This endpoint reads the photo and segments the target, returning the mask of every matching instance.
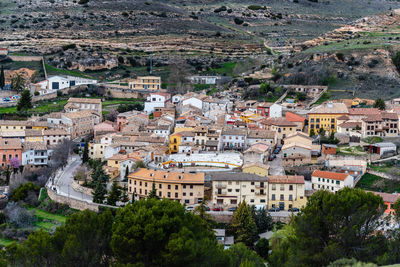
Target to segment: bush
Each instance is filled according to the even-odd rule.
[[[36,217],[34,216],[33,212],[29,211],[25,208],[21,207],[16,203],[14,202],[10,202],[5,209],[4,212],[6,216],[8,221],[16,227],[20,228],[32,226],[36,221]]]
[[[35,96],[39,96],[41,94],[37,91],[35,91],[34,94]]]
[[[244,20],[240,18],[237,18],[237,16],[234,20],[235,24],[239,25],[243,24]]]
[[[218,13],[223,11],[227,11],[227,7],[226,6],[222,6],[214,10],[215,13]]]
[[[257,10],[263,9],[264,8],[258,5],[251,5],[247,7],[249,8],[248,9],[256,11]]]
[[[69,44],[62,46],[62,49],[65,51],[69,49],[75,49],[76,48],[76,44]]]
[[[79,0],[78,4],[83,5],[87,4],[89,1],[90,0]]]
[[[40,187],[31,182],[29,182],[25,184],[21,184],[13,191],[10,199],[16,202],[25,200],[27,197],[29,192],[33,192],[37,194],[39,192],[40,188]]]
[[[344,59],[344,54],[340,52],[336,53],[336,57],[340,60],[343,61]]]

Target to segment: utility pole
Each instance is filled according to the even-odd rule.
[[[152,54],[150,54],[150,74],[152,74]]]

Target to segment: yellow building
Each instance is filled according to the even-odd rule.
[[[104,158],[104,150],[107,145],[100,143],[89,143],[88,145],[89,153],[89,157],[92,159],[99,159],[103,160]]]
[[[246,123],[250,123],[253,121],[250,119],[257,117],[259,117],[259,115],[248,110],[247,110],[243,112],[242,112],[240,116],[241,120]]]
[[[267,165],[261,163],[255,162],[257,163],[250,163],[242,166],[242,172],[244,173],[255,174],[262,177],[268,176],[270,167]]]
[[[320,105],[310,110],[308,114],[309,126],[308,134],[313,130],[316,135],[322,128],[327,132],[337,132],[337,119],[340,117],[349,113],[347,107],[344,103],[335,103],[329,102]]]
[[[283,139],[290,135],[295,133],[297,130],[297,125],[294,123],[285,119],[286,118],[268,118],[261,122],[260,123],[264,129],[276,132],[277,134],[277,140],[279,143]]]
[[[204,173],[171,172],[170,171],[154,170],[139,168],[128,175],[128,193],[131,199],[133,198],[140,199],[147,197],[152,189],[154,184],[157,191],[156,193],[158,197],[170,199],[179,201],[182,204],[194,204],[201,203],[204,197]]]
[[[38,130],[47,129],[47,123],[45,122],[24,121],[0,120],[0,128],[1,132],[18,131],[22,131],[28,129]]]
[[[195,133],[192,131],[182,131],[184,132],[173,133],[173,134],[169,136],[169,153],[178,153],[179,151],[179,147],[181,143],[185,143],[194,142]]]
[[[135,90],[157,90],[161,89],[161,77],[151,76],[144,76],[140,77],[140,76],[135,79],[129,82],[129,88]]]
[[[305,186],[304,176],[269,176],[268,179],[268,208],[276,207],[282,210],[287,210],[291,208],[301,208],[306,205]]]
[[[44,138],[42,130],[25,129],[25,142],[43,142]]]

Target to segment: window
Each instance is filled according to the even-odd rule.
[[[276,185],[274,184],[272,184],[272,190],[276,190]]]
[[[282,193],[280,196],[280,200],[283,201],[284,199],[284,195]]]
[[[159,184],[159,189],[162,189],[162,184]]]
[[[171,185],[168,185],[168,189],[171,189]]]
[[[228,189],[228,192],[232,192],[232,189]]]
[[[289,185],[289,190],[292,191],[293,191],[293,185]]]
[[[280,191],[284,191],[284,185],[282,183],[280,186]]]
[[[186,192],[183,192],[183,196],[186,196]]]
[[[254,182],[251,182],[251,185],[254,185]]]
[[[336,181],[336,185],[340,185],[340,181]]]
[[[175,190],[178,190],[178,185],[175,185]]]
[[[190,192],[190,196],[193,196],[193,194],[194,193]]]
[[[271,199],[274,200],[275,200],[275,194],[272,194]]]
[[[171,196],[171,193],[169,191],[167,194],[168,198],[172,197]]]
[[[289,195],[289,201],[293,201],[293,195]]]
[[[238,192],[241,190],[237,189],[234,191]]]
[[[266,202],[265,199],[261,199],[260,202],[261,203],[265,203]]]
[[[254,199],[251,199],[250,202],[253,203],[254,203]]]
[[[178,193],[175,193],[175,198],[178,198]]]
[[[147,187],[147,182],[145,182],[145,187]]]

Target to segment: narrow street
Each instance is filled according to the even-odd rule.
[[[268,163],[270,166],[270,171],[269,169],[270,175],[274,175],[272,176],[280,175],[285,175],[285,173],[284,169],[282,165],[282,152],[280,152],[280,153],[276,155],[276,157],[273,161],[269,161]]]

